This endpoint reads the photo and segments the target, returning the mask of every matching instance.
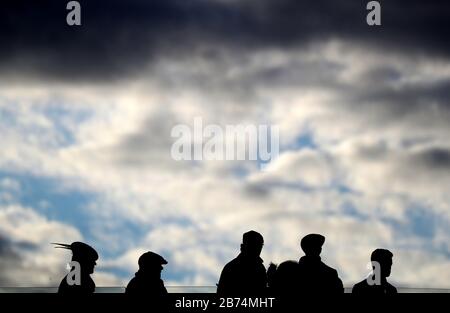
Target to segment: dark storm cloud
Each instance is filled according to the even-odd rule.
[[[0,235],[0,282],[4,285],[8,285],[12,283],[8,274],[8,269],[15,264],[20,263],[21,259],[20,255],[16,251],[12,242],[6,238]]]
[[[37,246],[31,242],[23,241],[14,242],[5,237],[1,235],[0,236],[0,256],[3,257],[7,255],[16,256],[18,256],[17,252],[16,254],[16,249],[19,249],[23,251],[33,251],[37,249]]]
[[[450,151],[445,149],[439,148],[433,148],[435,149],[430,149],[423,152],[417,155],[418,161],[426,166],[431,167],[442,170],[450,170]]]
[[[414,107],[425,106],[429,106],[431,102],[436,104],[443,108],[450,109],[450,81],[446,80],[435,83],[429,83],[411,84],[399,89],[392,86],[383,86],[382,91],[372,87],[372,91],[368,90],[362,95],[360,101],[366,100],[368,102],[382,102],[400,106],[404,109],[413,109]]]
[[[11,254],[11,250],[10,243],[7,239],[1,236],[0,237],[0,256],[4,257],[6,255]]]
[[[56,0],[2,0],[0,15],[0,70],[3,75],[23,77],[23,76],[71,80],[108,80],[119,79],[139,71],[145,65],[157,61],[161,56],[188,57],[206,46],[214,46],[218,49],[233,51],[243,51],[276,47],[285,49],[302,46],[314,41],[338,38],[397,49],[448,56],[450,51],[450,45],[443,33],[450,28],[450,3],[446,1],[427,2],[416,0],[404,2],[382,1],[382,28],[372,28],[366,25],[366,1],[357,0],[353,1],[259,0],[234,1],[198,0],[156,0],[152,1],[136,0],[123,1],[115,0],[101,0],[80,1],[82,8],[82,27],[70,27],[66,25],[66,1]]]
[[[385,126],[390,122],[396,123],[401,119],[406,118],[410,118],[412,114],[416,114],[420,113],[420,120],[410,119],[411,124],[415,122],[424,125],[429,124],[430,129],[443,123],[448,124],[448,118],[450,118],[450,81],[446,79],[435,82],[424,82],[408,84],[399,88],[388,80],[380,81],[376,84],[369,85],[365,88],[353,88],[350,86],[346,86],[348,102],[352,108],[365,114],[369,111],[373,113],[377,111]],[[395,76],[398,74],[393,72],[390,74]]]
[[[446,188],[450,170],[450,151],[448,147],[430,146],[414,150],[393,149],[383,142],[356,145],[354,151],[355,160],[366,162],[372,162],[392,167],[396,174],[394,177],[411,177],[411,174],[414,173],[415,182],[425,181],[431,177],[435,184],[434,188],[437,190],[441,187]],[[414,182],[408,181],[412,187]]]

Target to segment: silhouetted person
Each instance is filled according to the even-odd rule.
[[[389,250],[383,249],[377,249],[372,252],[371,257],[371,262],[378,262],[373,265],[373,274],[369,275],[366,279],[354,285],[351,293],[358,294],[397,294],[397,289],[387,281],[387,277],[389,277],[391,273],[393,254]]]
[[[249,231],[243,235],[240,254],[223,268],[218,284],[217,293],[221,295],[258,295],[266,292],[267,282],[266,270],[260,257],[264,242],[262,235],[254,231]]]
[[[71,272],[64,277],[61,282],[57,293],[66,294],[87,294],[95,292],[95,284],[90,275],[94,273],[94,268],[98,259],[98,254],[94,248],[82,242],[75,242],[71,244],[64,244],[54,243],[59,248],[67,249],[72,251],[72,262],[76,262],[80,265],[72,264]]]
[[[270,264],[267,272],[270,296],[275,296],[277,299],[277,306],[280,310],[280,312],[289,311],[287,312],[302,311],[300,306],[304,303],[299,300],[299,264],[295,261],[285,261],[278,265]]]
[[[303,293],[314,293],[319,294],[330,293],[343,293],[344,291],[343,284],[336,270],[323,263],[320,256],[325,239],[324,236],[317,234],[310,234],[301,239],[301,247],[305,254],[299,261],[299,290]]]
[[[167,296],[167,291],[161,278],[161,273],[164,265],[168,263],[162,256],[152,252],[146,252],[138,259],[139,270],[135,273],[135,277],[131,279],[131,280],[127,286],[125,293],[130,294],[135,294],[144,295],[155,298],[161,298]]]
[[[299,264],[295,261],[290,260],[281,263],[277,266],[273,264],[270,265],[267,273],[269,284],[271,294],[279,296],[292,296],[298,293],[299,275]]]

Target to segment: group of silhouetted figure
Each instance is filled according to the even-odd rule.
[[[324,263],[320,256],[326,238],[319,234],[309,234],[301,239],[300,245],[305,255],[301,257],[299,261],[285,261],[278,265],[272,264],[266,269],[260,256],[264,243],[263,235],[254,231],[244,233],[239,255],[224,266],[217,287],[217,293],[221,296],[236,296],[241,295],[256,296],[269,294],[282,297],[287,297],[302,294],[340,294],[344,292],[343,284],[336,270]],[[138,263],[139,269],[127,285],[125,293],[144,295],[155,298],[167,296],[167,291],[161,278],[161,273],[164,265],[168,263],[162,256],[150,251],[140,256]],[[57,244],[59,248],[64,248],[72,251],[72,260],[80,266],[78,283],[69,283],[68,274],[62,280],[58,290],[59,293],[93,293],[95,289],[95,283],[91,277],[98,259],[98,254],[95,249],[85,243],[75,242],[71,244]],[[398,292],[387,280],[391,272],[393,254],[388,249],[375,249],[371,255],[371,260],[374,265],[372,274],[353,286],[352,293],[363,294],[393,294]]]

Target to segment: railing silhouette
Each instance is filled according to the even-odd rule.
[[[58,287],[0,287],[0,293],[57,293]],[[216,286],[166,286],[169,293],[216,293]],[[431,288],[397,287],[398,293],[450,293],[450,289],[442,288]],[[96,293],[125,293],[125,287],[119,287],[96,287]],[[345,293],[351,293],[351,287],[345,287]]]

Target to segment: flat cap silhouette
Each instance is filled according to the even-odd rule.
[[[242,240],[244,244],[254,244],[258,243],[259,244],[263,244],[264,242],[263,236],[259,233],[255,231],[251,230],[243,234],[243,240]]]
[[[161,256],[160,255],[153,252],[149,251],[140,256],[138,263],[139,267],[142,268],[147,266],[158,265],[168,264],[168,262]]]
[[[97,260],[99,256],[96,250],[87,244],[82,242],[73,242],[72,244],[52,243],[57,246],[54,248],[59,248],[71,250],[74,258],[79,258]]]
[[[300,244],[302,249],[305,251],[306,250],[310,250],[308,249],[322,247],[325,241],[325,237],[319,234],[309,234],[302,238],[302,239]]]

